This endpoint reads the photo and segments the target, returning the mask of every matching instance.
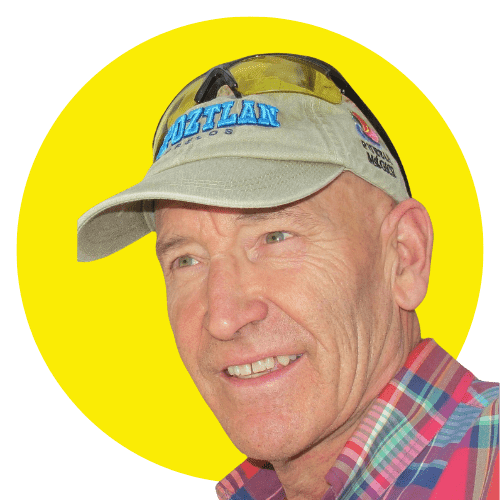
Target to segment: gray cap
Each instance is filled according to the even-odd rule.
[[[163,141],[155,161],[141,182],[93,207],[78,220],[78,261],[91,261],[110,255],[154,230],[153,201],[161,199],[174,200],[214,206],[238,208],[260,208],[280,206],[302,199],[321,189],[345,171],[349,171],[384,191],[398,202],[409,197],[399,165],[367,120],[353,103],[344,97],[340,104],[332,104],[312,96],[295,93],[270,93],[248,96],[243,99],[221,97],[194,107],[176,120]]]

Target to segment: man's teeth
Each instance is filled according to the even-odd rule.
[[[278,369],[280,365],[282,366],[286,366],[301,356],[302,355],[282,355],[275,357],[268,357],[250,364],[228,366],[227,371],[230,376],[235,376],[239,378],[253,378],[261,376]]]

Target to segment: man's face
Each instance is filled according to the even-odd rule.
[[[181,358],[202,395],[235,445],[248,456],[274,461],[293,456],[349,427],[383,386],[379,386],[380,375],[392,369],[392,364],[399,363],[397,341],[392,332],[394,311],[386,251],[380,233],[381,221],[392,206],[392,199],[351,174],[342,174],[336,181],[315,195],[284,208],[261,210],[223,209],[172,202],[161,202],[156,212],[158,256],[165,276],[169,317]],[[246,376],[252,363],[256,373]]]

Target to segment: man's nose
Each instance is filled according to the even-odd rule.
[[[211,261],[207,285],[207,295],[208,301],[204,321],[204,326],[213,337],[222,340],[230,340],[247,325],[265,319],[268,313],[268,307],[259,294],[259,285],[255,273],[251,272],[251,263],[239,264],[235,257],[226,257]]]

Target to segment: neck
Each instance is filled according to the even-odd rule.
[[[356,419],[351,419],[334,433],[300,454],[287,460],[272,463],[276,473],[286,493],[286,500],[321,500],[329,487],[325,477],[342,451],[346,443],[355,431],[369,409],[369,405],[364,411],[360,411]]]

